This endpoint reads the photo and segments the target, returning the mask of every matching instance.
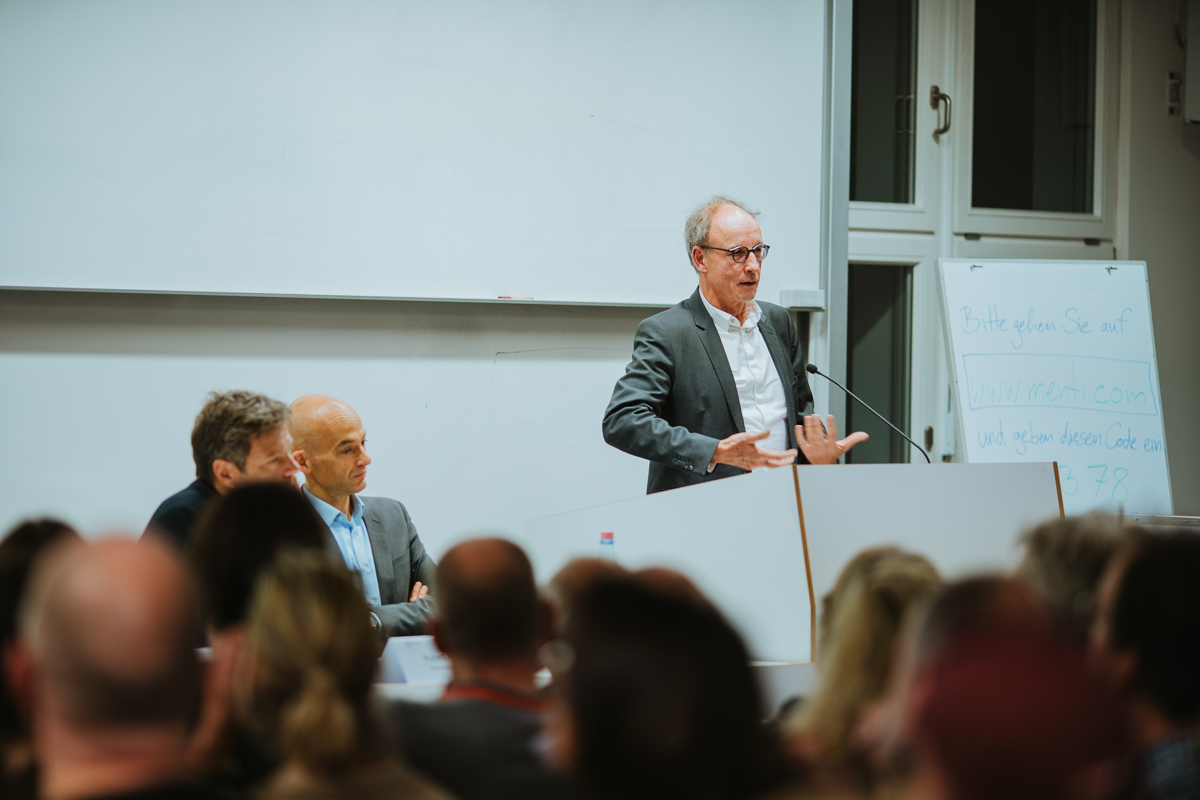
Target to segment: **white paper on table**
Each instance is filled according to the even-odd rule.
[[[432,635],[390,637],[380,660],[380,672],[379,683],[407,683],[411,684],[434,683],[449,683],[451,678],[451,669],[449,659],[435,646]]]

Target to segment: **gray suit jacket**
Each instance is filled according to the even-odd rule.
[[[371,610],[379,617],[387,637],[424,634],[425,621],[433,615],[433,583],[436,564],[426,552],[404,504],[389,498],[358,496],[364,507],[364,519],[374,558],[382,605]],[[412,586],[417,580],[430,587],[430,595],[425,599],[409,603],[408,599]],[[345,561],[331,533],[327,544],[340,563]]]
[[[718,331],[697,290],[688,300],[643,321],[636,332],[632,361],[616,385],[602,424],[605,441],[616,448],[651,461],[646,492],[650,493],[740,474],[746,471],[722,463],[711,473],[705,472],[720,440],[745,430],[736,385]],[[785,308],[759,301],[763,316],[758,324],[784,386],[788,412],[787,423],[788,447],[795,447],[794,424],[813,410],[813,397],[808,384],[799,338]],[[797,461],[807,463],[802,454]]]

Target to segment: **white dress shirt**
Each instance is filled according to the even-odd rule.
[[[769,430],[769,437],[757,443],[759,450],[781,452],[788,450],[786,396],[783,384],[758,324],[762,316],[760,307],[753,301],[744,325],[735,317],[714,307],[701,292],[701,299],[715,323],[734,378],[746,432],[754,433]]]

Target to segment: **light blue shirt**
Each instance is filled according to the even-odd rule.
[[[329,528],[348,567],[359,575],[365,598],[370,606],[377,607],[382,605],[375,562],[364,518],[364,505],[355,495],[351,496],[352,513],[349,519],[339,510],[311,494],[305,486],[304,493]]]

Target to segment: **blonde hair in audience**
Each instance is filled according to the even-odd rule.
[[[1017,573],[1048,600],[1060,623],[1079,641],[1085,641],[1091,624],[1098,584],[1111,559],[1124,544],[1142,534],[1142,529],[1128,524],[1117,515],[1096,511],[1081,516],[1050,520],[1024,532],[1019,539],[1025,553]]]
[[[866,705],[883,694],[895,659],[896,643],[907,613],[921,601],[932,595],[943,583],[935,567],[922,556],[891,547],[877,547],[860,552],[844,568],[831,592],[823,598],[817,659],[821,681],[816,691],[785,724],[785,732],[793,738],[807,738],[823,756],[836,760],[850,753],[852,736]]]
[[[249,614],[247,645],[248,668],[240,674],[238,689],[241,712],[254,727],[275,737],[285,762],[298,764],[314,775],[342,776],[357,757],[380,746],[371,728],[367,704],[375,669],[378,647],[365,599],[349,573],[321,552],[308,550],[285,550],[258,583]]]

